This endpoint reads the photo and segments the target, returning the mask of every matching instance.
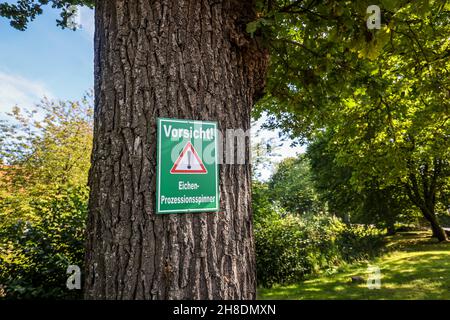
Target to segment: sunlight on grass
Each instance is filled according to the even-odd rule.
[[[261,287],[258,291],[258,299],[450,299],[450,243],[439,244],[429,238],[429,233],[419,232],[417,233],[407,233],[390,237],[388,246],[391,252],[370,262],[362,262],[354,265],[341,267],[337,272],[327,275],[323,274],[289,286],[275,286],[269,289]],[[351,276],[360,276],[367,280],[367,267],[368,265],[377,266],[381,269],[381,289],[368,289],[365,283],[351,283]]]

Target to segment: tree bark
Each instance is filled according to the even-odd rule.
[[[169,0],[149,1],[127,0],[98,0],[96,4],[95,23],[95,99],[94,144],[89,182],[91,189],[87,230],[87,246],[85,264],[85,297],[89,299],[254,299],[256,293],[255,264],[251,207],[251,165],[220,165],[220,213],[155,215],[156,163],[156,117],[216,120],[222,132],[228,128],[249,129],[251,107],[263,90],[268,57],[267,51],[245,33],[246,24],[255,18],[253,1]]]

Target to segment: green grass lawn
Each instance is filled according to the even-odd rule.
[[[423,232],[403,233],[389,238],[388,253],[370,262],[360,263],[343,267],[330,274],[325,273],[288,286],[275,286],[269,289],[259,288],[258,293],[258,299],[450,299],[450,243],[444,243],[440,244],[430,239],[430,234]],[[381,289],[368,289],[366,282],[360,283],[351,283],[351,276],[360,276],[367,280],[367,269],[368,265],[377,266],[381,269]]]

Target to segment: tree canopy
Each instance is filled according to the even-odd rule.
[[[302,155],[296,158],[287,158],[278,164],[276,172],[274,173],[269,182],[269,187],[272,194],[271,199],[273,201],[278,201],[282,207],[292,214],[318,213],[322,211],[322,208],[318,198],[318,195],[314,187],[310,170],[310,165],[308,159]]]
[[[30,22],[34,20],[39,15],[43,13],[44,7],[48,5],[56,9],[60,9],[60,18],[56,21],[58,26],[65,28],[67,27],[74,28],[70,23],[70,19],[76,13],[75,6],[86,6],[90,8],[94,7],[95,0],[19,0],[14,3],[7,3],[9,2],[0,3],[0,16],[2,16],[9,19],[11,26],[19,30],[25,30]]]
[[[328,150],[333,150],[338,164],[352,168],[350,181],[356,188],[365,189],[369,184],[387,188],[402,185],[404,193],[434,226],[435,231],[443,239],[443,232],[436,226],[434,213],[437,206],[445,202],[449,181],[450,124],[449,120],[450,14],[450,4],[446,1],[378,1],[382,11],[382,24],[380,29],[369,30],[366,25],[368,1],[360,1],[356,3],[327,1],[320,3],[313,1],[290,2],[288,7],[276,7],[265,11],[259,23],[252,26],[256,33],[257,27],[270,36],[268,40],[272,54],[266,95],[257,106],[255,114],[259,115],[266,111],[270,116],[269,127],[280,127],[289,135],[303,142],[318,139],[327,131],[329,139]]]
[[[85,225],[89,190],[86,186],[92,145],[92,109],[89,97],[80,101],[59,102],[46,100],[29,111],[15,107],[8,118],[0,123],[0,182],[0,282],[6,291],[7,298],[43,298],[60,297],[74,298],[79,297],[79,292],[68,292],[65,286],[67,265],[72,264],[82,265],[84,251]]]

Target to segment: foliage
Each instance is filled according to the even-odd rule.
[[[437,204],[445,201],[450,180],[450,131],[449,110],[450,78],[449,74],[450,60],[450,5],[445,1],[380,1],[384,22],[380,30],[369,30],[365,27],[366,9],[370,2],[360,1],[354,3],[331,1],[318,4],[314,1],[290,1],[286,7],[276,0],[273,8],[262,7],[262,18],[271,19],[272,23],[263,25],[272,49],[271,67],[268,79],[267,94],[256,109],[256,115],[266,112],[271,115],[269,126],[279,126],[288,134],[302,141],[316,141],[324,132],[330,136],[328,147],[335,155],[336,163],[343,167],[350,167],[352,171],[350,181],[354,189],[361,191],[372,185],[382,189],[401,187],[401,198],[407,197],[431,224],[435,235],[444,240],[440,227],[436,222],[435,211]]]
[[[276,172],[272,176],[269,182],[269,188],[271,195],[271,200],[279,202],[281,206],[289,212],[294,214],[317,213],[324,210],[318,200],[318,196],[313,184],[309,162],[302,154],[298,158],[287,158],[278,164]]]
[[[267,183],[254,182],[255,193],[252,200],[255,213],[255,218],[258,222],[260,217],[270,215],[266,212],[277,212],[278,217],[288,213],[296,214],[328,212],[341,218],[346,222],[370,224],[375,224],[382,229],[387,228],[390,233],[395,232],[395,223],[404,223],[413,221],[418,212],[412,209],[398,186],[383,187],[374,183],[368,184],[361,188],[356,188],[351,182],[353,171],[352,167],[339,165],[336,161],[336,154],[333,149],[328,147],[329,139],[322,138],[315,141],[308,146],[307,153],[294,158],[287,158],[278,164],[277,169]]]
[[[84,232],[87,209],[88,187],[76,187],[62,186],[57,190],[53,190],[52,194],[34,199],[30,203],[27,213],[16,213],[20,215],[30,215],[38,218],[36,222],[25,221],[19,218],[13,223],[0,229],[0,283],[3,287],[7,299],[56,298],[60,299],[80,297],[80,291],[68,291],[65,284],[68,276],[66,272],[68,265],[75,265],[82,266],[84,253]],[[0,210],[8,207],[9,203],[0,203]]]
[[[383,245],[382,235],[380,231],[374,228],[365,226],[349,226],[342,223],[338,218],[325,215],[308,215],[299,217],[290,215],[284,218],[266,220],[262,223],[255,226],[255,234],[257,265],[257,275],[259,284],[265,287],[270,286],[276,283],[285,284],[297,281],[309,274],[313,274],[325,269],[331,268],[344,263],[367,258],[377,253]]]
[[[329,211],[348,221],[355,223],[360,223],[375,224],[381,228],[387,228],[392,234],[396,222],[406,222],[411,220],[411,218],[417,215],[417,210],[413,210],[403,192],[401,185],[384,186],[372,180],[363,185],[355,186],[352,182],[352,178],[355,171],[350,162],[344,165],[339,163],[337,158],[338,154],[331,144],[332,136],[328,133],[317,137],[308,147],[306,155],[310,160],[314,185],[320,196],[320,200],[326,203]]]
[[[79,102],[54,102],[45,100],[32,111],[23,111],[16,107],[10,115],[12,119],[0,125],[0,140],[4,141],[0,148],[0,158],[3,164],[0,168],[0,243],[0,284],[6,292],[6,298],[73,298],[79,296],[79,292],[70,292],[64,287],[67,278],[66,271],[69,264],[76,264],[81,267],[83,258],[84,234],[88,196],[87,180],[92,142],[92,111],[88,97]]]
[[[352,168],[348,165],[341,165],[336,162],[336,153],[329,149],[330,140],[327,136],[322,136],[320,139],[316,139],[311,143],[308,146],[306,155],[310,161],[311,167],[311,172],[313,183],[319,195],[320,200],[327,204],[329,212],[335,214],[347,221],[351,218],[347,215],[360,211],[363,200],[361,193],[357,192],[350,182],[352,175]]]
[[[336,241],[342,261],[351,262],[357,260],[366,260],[379,254],[382,247],[384,246],[385,242],[383,237],[380,236],[384,234],[378,229],[372,225],[357,224],[347,225],[339,234]]]
[[[74,10],[74,6],[86,6],[90,8],[94,8],[94,0],[20,0],[15,3],[9,3],[5,2],[0,4],[0,16],[10,19],[11,26],[19,30],[25,30],[29,22],[34,20],[37,15],[43,14],[43,7],[50,4],[52,7],[60,10],[60,19],[57,20],[57,25],[63,28],[69,27],[70,28],[76,28],[70,24],[70,20],[76,12]]]
[[[31,111],[23,110],[16,106],[8,115],[13,118],[8,122],[0,123],[0,140],[4,141],[0,147],[0,161],[4,164],[0,169],[2,176],[0,187],[14,194],[21,194],[25,192],[29,194],[38,194],[45,191],[44,186],[66,184],[83,185],[87,184],[87,176],[90,165],[90,152],[92,148],[92,115],[91,100],[92,96],[88,94],[80,102],[66,102],[62,101],[56,102],[45,99]]]
[[[269,188],[267,183],[261,182],[257,180],[252,180],[252,201],[253,219],[255,225],[260,224],[267,220],[277,219],[280,215],[277,210],[270,198]]]

